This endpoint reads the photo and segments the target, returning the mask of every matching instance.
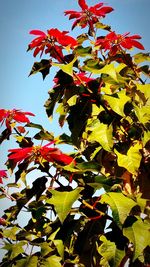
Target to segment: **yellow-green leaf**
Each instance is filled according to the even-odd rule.
[[[123,229],[123,234],[128,238],[130,242],[132,242],[134,246],[134,256],[133,260],[137,259],[139,257],[141,258],[142,253],[143,255],[143,250],[148,246],[150,245],[150,225],[142,220],[140,217],[137,221],[132,224],[132,226]]]
[[[56,212],[62,224],[63,222],[69,213],[72,206],[75,201],[80,197],[80,192],[84,189],[82,188],[77,188],[72,191],[68,192],[61,192],[54,190],[50,190],[51,195],[52,193],[52,198],[51,198],[45,201],[48,202],[46,203],[53,204]]]
[[[59,262],[62,260],[61,257],[54,255],[53,255],[49,257],[44,260],[43,263],[42,262],[40,266],[43,267],[62,267],[62,264]]]
[[[134,107],[135,113],[138,119],[142,124],[146,124],[146,123],[150,122],[150,106],[147,105],[139,107],[136,105],[134,105]]]
[[[142,139],[143,145],[144,147],[149,140],[150,142],[150,131],[144,131],[144,135]]]
[[[137,88],[137,90],[141,91],[143,94],[144,92],[144,94],[146,98],[150,98],[150,84],[136,84]]]
[[[76,104],[77,98],[79,96],[75,95],[74,95],[70,98],[69,98],[67,102],[69,106],[72,106]]]
[[[99,143],[103,148],[104,149],[107,151],[111,151],[113,146],[113,137],[112,132],[113,134],[113,129],[111,123],[109,126],[105,124],[99,122],[99,123],[95,125],[94,129],[89,136],[88,139],[89,142],[95,142],[95,141]]]
[[[123,224],[130,212],[133,207],[137,205],[137,203],[131,199],[122,194],[123,193],[117,192],[112,192],[102,195],[100,202],[102,203],[106,203],[110,205],[112,212],[113,217],[116,223],[120,226]]]
[[[101,266],[111,266],[116,267],[120,266],[120,263],[123,258],[125,255],[125,251],[117,249],[115,243],[108,240],[106,238],[103,234],[100,238],[100,241],[103,243],[98,247],[98,251],[99,253],[102,257],[100,261]],[[111,265],[108,264],[110,263]]]
[[[108,103],[112,110],[123,117],[125,116],[124,111],[124,107],[127,102],[131,100],[130,97],[126,96],[126,94],[125,90],[120,91],[117,95],[118,97],[111,96],[105,95],[104,94],[104,98]]]
[[[54,63],[53,61],[52,65],[58,67],[64,72],[71,76],[73,76],[73,66],[76,60],[76,56],[70,63],[66,64],[62,64]]]
[[[133,174],[137,174],[140,164],[142,157],[141,152],[140,154],[140,149],[142,149],[142,144],[141,144],[138,142],[131,146],[127,152],[127,155],[126,155],[119,153],[115,148],[114,152],[115,152],[117,156],[117,160],[118,164],[120,167],[124,167],[126,169],[131,173]]]

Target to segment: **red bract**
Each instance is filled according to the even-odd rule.
[[[36,116],[33,113],[29,112],[23,112],[19,110],[13,109],[14,110],[10,110],[0,109],[0,122],[4,123],[5,120],[6,127],[9,129],[11,129],[11,123],[15,122],[22,123],[29,123],[30,121],[27,116]]]
[[[3,183],[3,179],[2,181],[3,178],[7,178],[7,174],[5,170],[0,170],[0,183]]]
[[[35,47],[34,54],[32,55],[36,56],[40,51],[41,53],[40,55],[41,57],[45,49],[45,54],[50,53],[51,56],[61,62],[63,61],[63,57],[62,48],[65,47],[69,46],[70,48],[74,48],[78,44],[76,40],[66,34],[69,32],[63,31],[62,32],[57,29],[52,28],[52,29],[47,30],[47,34],[46,34],[43,32],[38,30],[34,30],[30,31],[30,34],[36,35],[40,35],[32,41],[29,45],[29,49],[34,49]]]
[[[113,8],[108,6],[102,6],[105,4],[101,3],[100,3],[90,7],[87,5],[85,0],[78,0],[79,6],[80,6],[82,10],[80,11],[68,10],[64,12],[66,14],[64,15],[69,15],[69,19],[76,19],[73,24],[72,27],[73,30],[77,25],[79,25],[83,28],[85,28],[88,24],[91,30],[93,30],[93,26],[97,21],[98,23],[98,18],[105,17],[106,14],[111,12],[112,10],[113,12]]]
[[[123,48],[126,49],[130,49],[136,47],[136,48],[144,50],[144,46],[139,42],[135,40],[137,39],[141,39],[141,36],[138,35],[128,36],[129,34],[129,32],[121,35],[122,34],[116,34],[115,32],[111,32],[104,37],[98,37],[96,42],[96,46],[99,46],[100,48],[105,50],[105,51],[109,50],[110,51],[110,55],[116,55],[117,52],[123,50]]]
[[[28,147],[24,148],[12,149],[9,150],[10,154],[8,156],[9,159],[14,161],[15,164],[20,163],[25,160],[27,160],[30,162],[34,160],[35,161],[39,163],[42,162],[42,158],[43,159],[49,162],[54,162],[63,165],[67,165],[74,161],[74,159],[70,156],[67,155],[63,153],[57,148],[53,148],[47,147],[53,143],[54,142],[52,142],[47,145],[43,146],[44,147],[38,146]]]

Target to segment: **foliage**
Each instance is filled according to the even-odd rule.
[[[14,138],[19,147],[10,149],[4,170],[0,170],[1,198],[7,198],[12,202],[9,208],[5,210],[0,221],[0,234],[2,246],[6,253],[0,266],[16,266],[20,267],[27,266],[86,267],[107,266],[117,267],[130,266],[150,266],[150,214],[149,210],[150,196],[150,167],[150,98],[148,79],[149,71],[145,62],[150,60],[149,54],[142,52],[131,54],[130,50],[134,48],[144,50],[143,46],[139,41],[140,35],[119,34],[112,30],[110,26],[102,23],[102,18],[114,10],[102,3],[89,7],[84,0],[78,0],[80,11],[69,10],[65,11],[65,15],[74,20],[72,30],[77,26],[81,27],[81,34],[75,38],[70,36],[68,32],[52,28],[45,32],[38,30],[33,30],[29,33],[36,36],[29,45],[28,51],[34,50],[34,56],[44,57],[45,53],[48,58],[34,63],[30,75],[40,72],[44,80],[49,73],[51,68],[56,67],[57,71],[54,78],[54,87],[48,92],[49,96],[45,104],[46,112],[51,119],[56,112],[60,115],[58,122],[61,128],[66,123],[69,128],[68,132],[56,137],[40,125],[29,121],[28,117],[35,114],[18,110],[0,110],[0,119],[3,129],[0,138],[1,143]],[[62,152],[61,144],[69,145],[73,151],[69,154]],[[14,175],[14,183],[7,182],[3,187],[3,182],[10,174]],[[27,217],[27,223],[19,223],[19,216]],[[28,180],[32,177],[32,185]]]

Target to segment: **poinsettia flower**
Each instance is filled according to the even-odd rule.
[[[30,31],[30,34],[37,35],[38,35],[29,45],[29,50],[34,49],[35,49],[33,55],[35,56],[34,57],[40,52],[41,52],[40,56],[42,56],[42,55],[45,50],[45,54],[50,53],[51,56],[61,62],[63,61],[63,55],[62,51],[63,47],[67,47],[74,48],[78,44],[76,40],[72,37],[66,34],[69,32],[65,31],[62,31],[62,32],[55,28],[53,28],[48,30],[47,29],[47,33],[45,33],[42,31],[38,30],[34,30]]]
[[[18,110],[14,109],[12,110],[0,109],[0,122],[2,122],[2,124],[5,122],[7,128],[10,129],[11,129],[11,123],[15,122],[22,123],[29,123],[30,121],[27,116],[36,116],[33,113],[29,112],[25,112]]]
[[[7,178],[7,174],[5,170],[0,170],[0,183],[3,183],[3,179],[2,181],[3,178]]]
[[[43,159],[49,162],[54,162],[58,164],[65,165],[67,165],[74,161],[74,159],[70,156],[66,154],[65,154],[60,150],[57,148],[48,147],[54,142],[52,142],[44,146],[35,146],[23,148],[11,149],[7,150],[11,153],[8,155],[8,159],[13,160],[15,164],[19,164],[25,160],[30,161],[28,162],[34,161],[40,163],[41,163]]]
[[[136,47],[136,48],[144,50],[144,46],[139,42],[138,43],[137,39],[141,39],[141,36],[137,35],[127,36],[130,34],[129,32],[124,34],[116,34],[115,32],[111,32],[104,37],[98,37],[96,42],[96,46],[98,46],[105,51],[109,50],[111,56],[112,55],[116,55],[117,52],[122,50],[125,49],[130,49]]]
[[[66,14],[64,15],[69,15],[69,19],[75,19],[74,24],[73,22],[72,29],[73,29],[78,25],[79,25],[83,28],[84,28],[88,25],[90,28],[90,30],[93,30],[93,26],[97,21],[98,23],[98,19],[102,17],[105,17],[106,14],[112,12],[113,10],[113,8],[109,6],[102,6],[105,4],[101,3],[100,3],[90,7],[88,6],[85,0],[78,0],[78,3],[81,8],[81,11],[68,10],[64,12]]]

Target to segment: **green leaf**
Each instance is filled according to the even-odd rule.
[[[64,259],[64,245],[62,240],[61,240],[55,239],[57,240],[53,240],[54,244],[56,247],[58,252],[62,259]]]
[[[91,56],[92,47],[90,46],[87,47],[79,46],[78,47],[74,49],[74,53],[78,56],[85,57],[88,55],[89,56]]]
[[[131,101],[130,97],[126,96],[126,94],[125,90],[123,90],[118,93],[117,94],[118,97],[111,96],[105,95],[104,94],[104,98],[108,103],[112,110],[123,117],[125,116],[124,112],[124,108],[125,104],[129,101]]]
[[[80,197],[80,192],[84,189],[82,188],[77,188],[72,191],[68,192],[61,192],[54,190],[50,190],[51,195],[52,193],[52,198],[45,201],[49,204],[53,204],[59,218],[62,224],[69,213],[72,206],[75,201]]]
[[[139,142],[138,142],[131,146],[127,152],[127,155],[126,155],[119,153],[115,148],[114,151],[117,156],[117,160],[118,164],[120,167],[124,167],[126,169],[131,173],[136,175],[140,166],[140,161],[141,163],[142,156],[140,152],[140,149],[142,149],[142,144]]]
[[[37,267],[38,261],[38,257],[36,256],[29,256],[31,257],[27,257],[23,259],[19,260],[17,260],[17,265],[17,267],[28,267],[26,266],[31,267]],[[15,267],[16,265],[13,265],[13,267]]]
[[[141,63],[145,61],[150,61],[150,54],[148,53],[139,53],[133,56],[135,64],[136,63],[137,64]]]
[[[28,123],[27,125],[26,123],[26,127],[30,127],[35,128],[42,130],[44,130],[44,128],[39,124],[32,123]]]
[[[129,241],[133,243],[134,247],[134,256],[133,260],[137,259],[138,257],[142,255],[143,251],[146,247],[150,245],[150,225],[142,220],[140,217],[137,221],[132,224],[132,226],[123,229],[123,233],[129,240]]]
[[[20,229],[21,228],[15,226],[7,229],[5,229],[3,231],[3,236],[6,238],[8,238],[12,240],[16,240],[16,234]]]
[[[53,134],[45,130],[43,131],[41,131],[34,136],[35,139],[40,140],[45,140],[50,141],[54,140],[54,138]]]
[[[111,124],[109,126],[105,124],[99,122],[94,125],[93,128],[91,124],[91,128],[89,124],[87,127],[88,130],[92,130],[93,131],[89,134],[88,141],[91,142],[98,142],[105,150],[110,152],[112,150],[113,144],[113,137],[112,132],[113,134],[113,128]]]
[[[138,90],[143,93],[144,93],[144,94],[147,99],[150,98],[150,84],[136,84],[137,90]]]
[[[51,248],[49,243],[45,242],[44,242],[40,245],[41,249],[41,255],[44,257],[54,250],[55,249]]]
[[[61,257],[55,256],[57,255],[53,255],[44,260],[43,264],[42,262],[40,266],[43,267],[62,267],[62,264],[59,262],[62,260]]]
[[[117,74],[116,69],[114,65],[115,64],[108,64],[103,67],[103,64],[99,65],[97,61],[97,65],[96,62],[92,64],[90,64],[90,62],[92,63],[92,59],[91,61],[88,60],[84,66],[83,65],[83,70],[86,70],[93,73],[94,74],[106,74],[110,76],[111,78],[117,82],[118,82]]]
[[[146,105],[141,107],[138,107],[138,106],[134,104],[134,107],[135,113],[138,119],[142,124],[146,124],[146,123],[150,122],[150,106]]]
[[[62,64],[54,63],[53,61],[52,65],[58,67],[64,72],[71,76],[73,76],[73,66],[76,60],[77,60],[76,57],[69,63],[67,64]]]
[[[96,74],[99,74],[101,73],[109,75],[110,77],[116,81],[118,81],[116,69],[114,65],[115,64],[109,64],[105,65],[100,71],[99,69],[99,73]]]
[[[71,106],[75,105],[78,97],[77,95],[74,95],[70,98],[69,98],[67,102],[69,106]]]
[[[10,256],[10,260],[14,259],[16,257],[20,254],[24,252],[24,250],[23,246],[27,244],[27,242],[25,241],[20,241],[22,242],[18,242],[17,244],[10,244],[6,243],[4,247],[1,249],[5,249],[7,250],[11,253]]]
[[[98,29],[102,29],[110,31],[111,29],[112,28],[108,25],[104,24],[100,22],[97,22],[95,25],[96,28]]]
[[[146,145],[149,140],[150,142],[150,131],[144,131],[144,135],[142,139],[143,145],[144,147]]]
[[[102,196],[100,202],[103,203],[108,203],[111,208],[113,217],[115,222],[120,226],[122,226],[122,225],[126,219],[129,214],[131,210],[137,203],[131,199],[125,196],[121,193],[117,192],[109,192],[111,193],[107,193],[103,195]]]
[[[100,241],[103,243],[98,247],[98,251],[102,258],[100,261],[101,266],[109,266],[116,267],[120,266],[120,263],[124,256],[125,256],[125,252],[122,250],[117,249],[115,243],[108,240],[106,238],[103,234],[100,238]]]
[[[87,162],[79,163],[76,165],[77,169],[81,170],[82,172],[93,171],[100,171],[100,166],[97,162],[91,161]]]
[[[35,62],[33,65],[30,73],[29,76],[37,73],[39,72],[43,73],[42,74],[44,80],[45,78],[49,73],[50,68],[52,65],[50,60],[43,59],[39,62]]]

